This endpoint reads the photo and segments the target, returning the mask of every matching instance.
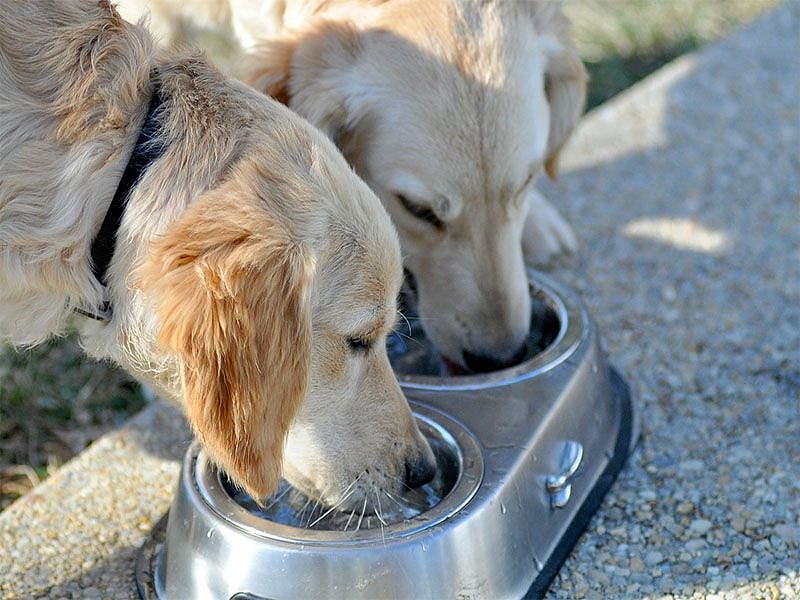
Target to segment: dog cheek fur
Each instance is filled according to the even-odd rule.
[[[281,475],[284,440],[307,388],[310,368],[311,336],[309,293],[314,271],[313,259],[291,237],[288,231],[261,211],[244,207],[227,197],[214,194],[199,201],[155,245],[150,260],[139,270],[144,292],[154,296],[160,323],[158,343],[179,357],[183,401],[188,418],[213,459],[254,498],[263,498],[275,488]]]

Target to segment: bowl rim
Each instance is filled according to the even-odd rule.
[[[577,295],[551,278],[537,271],[529,269],[527,273],[532,294],[544,295],[544,300],[556,314],[560,324],[559,331],[554,341],[541,352],[514,366],[489,373],[452,376],[441,376],[398,374],[397,379],[403,389],[410,390],[444,391],[448,392],[478,390],[509,385],[529,379],[551,370],[563,362],[574,353],[584,339],[590,335],[591,323],[586,308]]]
[[[220,479],[221,472],[196,441],[190,449],[186,464],[189,482],[204,506],[229,525],[257,537],[291,544],[306,545],[346,546],[374,543],[382,544],[391,539],[406,537],[430,528],[458,514],[474,497],[483,481],[484,465],[481,447],[477,439],[463,424],[444,413],[433,408],[411,402],[411,407],[415,417],[437,431],[449,446],[455,448],[459,474],[451,490],[432,508],[412,518],[381,528],[349,532],[300,528],[275,522],[254,514],[240,505],[228,495]]]

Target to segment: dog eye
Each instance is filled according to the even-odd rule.
[[[367,352],[372,346],[372,340],[369,340],[357,337],[347,337],[347,343],[351,350],[355,352]]]
[[[424,207],[410,201],[403,194],[395,194],[396,198],[407,211],[415,217],[428,223],[440,230],[444,229],[445,225],[430,208]]]

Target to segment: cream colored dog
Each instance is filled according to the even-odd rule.
[[[0,1],[0,338],[19,345],[35,344],[61,332],[75,318],[88,353],[113,360],[182,405],[195,430],[214,459],[252,495],[261,498],[275,487],[283,466],[289,480],[315,498],[347,508],[383,492],[398,494],[405,485],[417,486],[432,476],[432,452],[420,433],[388,363],[384,343],[395,322],[396,300],[402,277],[399,245],[387,214],[365,184],[355,176],[329,140],[284,107],[240,83],[222,77],[202,56],[156,53],[146,30],[123,21],[105,0]],[[97,281],[91,254],[118,186],[130,186],[107,272]],[[108,300],[113,315],[102,321],[74,315],[74,310],[97,314]],[[134,162],[142,172],[134,181],[124,182]]]
[[[385,205],[399,231],[405,266],[416,281],[418,304],[427,333],[447,358],[478,371],[500,367],[518,358],[528,329],[530,310],[525,264],[543,263],[562,249],[574,249],[576,242],[569,226],[532,186],[543,170],[555,176],[558,156],[584,107],[586,73],[567,35],[567,22],[557,2],[550,0],[253,0],[122,0],[134,13],[150,8],[165,37],[185,37],[180,24],[228,26],[249,53],[246,81],[283,101],[331,137]]]

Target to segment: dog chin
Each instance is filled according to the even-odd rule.
[[[284,470],[283,477],[292,487],[314,501],[325,502],[324,494],[317,488],[310,479],[304,476],[294,469],[287,465],[284,465]]]

